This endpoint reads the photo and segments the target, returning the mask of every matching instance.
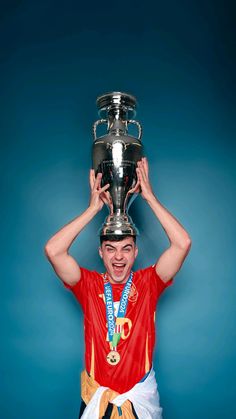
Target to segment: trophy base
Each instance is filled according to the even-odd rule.
[[[103,225],[98,232],[100,236],[105,235],[107,236],[112,235],[118,235],[123,236],[127,235],[134,236],[139,235],[139,232],[132,220],[131,217],[126,214],[119,215],[113,214],[115,215],[110,215],[106,218],[104,223]]]

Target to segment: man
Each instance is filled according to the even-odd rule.
[[[83,308],[85,329],[85,370],[82,374],[82,400],[80,418],[146,418],[161,419],[162,409],[159,404],[159,396],[152,366],[152,359],[155,340],[155,312],[158,299],[165,288],[173,283],[173,278],[180,269],[191,247],[191,240],[188,234],[177,220],[159,201],[154,194],[149,179],[147,158],[143,158],[137,165],[137,184],[135,191],[139,189],[142,197],[148,204],[161,224],[171,243],[154,265],[132,273],[132,267],[138,252],[135,237],[129,236],[101,237],[101,244],[99,248],[99,254],[103,261],[107,273],[103,274],[82,268],[68,252],[72,243],[81,231],[102,208],[108,198],[107,193],[108,185],[101,187],[101,173],[95,179],[94,170],[90,171],[91,196],[89,206],[83,213],[61,229],[46,243],[45,252],[56,273],[67,288],[71,289]]]

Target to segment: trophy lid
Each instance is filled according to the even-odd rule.
[[[127,113],[129,118],[131,118],[135,117],[136,113],[137,100],[134,96],[127,93],[121,92],[112,92],[101,95],[97,98],[96,103],[99,110],[99,115],[103,117],[107,115],[111,109],[120,109],[118,108],[125,110]]]

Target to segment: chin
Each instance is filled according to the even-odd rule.
[[[121,275],[120,276],[114,275],[111,276],[114,281],[118,283],[120,283],[124,282],[127,276],[127,272],[125,273],[124,273]]]

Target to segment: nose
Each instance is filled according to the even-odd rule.
[[[123,257],[122,251],[118,251],[118,249],[115,254],[115,259],[120,261],[121,259],[122,261]]]

